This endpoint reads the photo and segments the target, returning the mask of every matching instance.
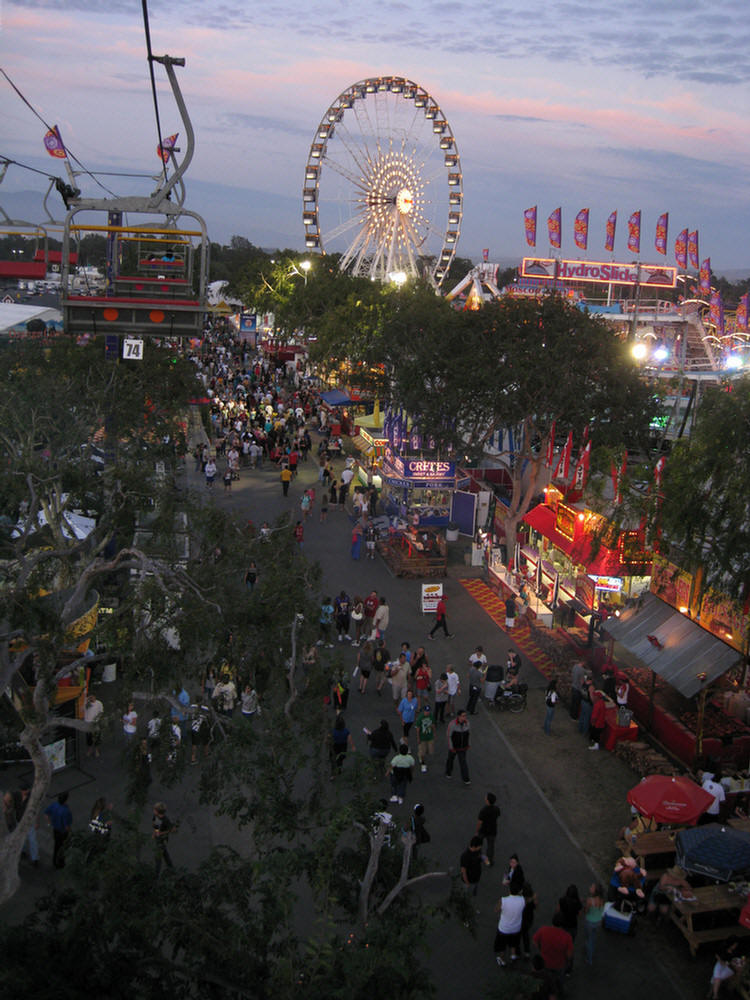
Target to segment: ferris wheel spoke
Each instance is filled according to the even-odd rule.
[[[365,193],[367,189],[366,181],[362,177],[357,175],[349,166],[327,154],[324,158],[324,164],[343,178],[359,191]]]
[[[358,143],[357,137],[351,133],[351,131],[339,123],[334,137],[341,142],[345,150],[349,155],[356,169],[365,177],[369,170],[368,164],[370,160],[367,149],[360,140]],[[330,151],[331,145],[329,141],[326,151],[326,155],[331,156]]]
[[[365,221],[352,241],[348,250],[342,255],[340,268],[345,269],[351,261],[357,258],[355,265],[355,273],[358,273],[359,265],[360,261],[366,250],[370,240],[370,232],[368,223]]]
[[[366,219],[364,213],[360,213],[344,221],[338,225],[321,233],[321,237],[328,242],[336,239],[366,224]]]

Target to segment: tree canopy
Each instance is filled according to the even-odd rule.
[[[748,497],[750,493],[750,380],[746,377],[724,386],[710,386],[705,389],[691,436],[676,443],[665,465],[661,503],[657,513],[657,523],[664,540],[677,548],[681,561],[693,568],[702,567],[703,585],[736,598],[746,599],[750,590],[750,518],[748,514]]]

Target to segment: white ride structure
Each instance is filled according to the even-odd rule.
[[[459,156],[454,135],[439,105],[422,87],[402,77],[382,76],[359,81],[342,92],[323,115],[308,153],[303,191],[303,218],[306,248],[324,253],[341,253],[340,269],[377,280],[403,280],[403,276],[425,276],[439,288],[454,257],[459,238],[463,209],[463,183]]]

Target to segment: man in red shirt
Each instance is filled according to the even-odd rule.
[[[538,948],[546,969],[553,974],[557,984],[557,997],[564,997],[564,978],[566,970],[572,960],[574,952],[574,946],[572,936],[561,926],[562,918],[560,914],[555,914],[553,918],[553,924],[540,927],[533,936],[533,943]]]
[[[428,636],[430,639],[434,639],[434,634],[437,629],[442,628],[446,638],[452,638],[453,634],[448,631],[447,624],[447,614],[446,597],[442,594],[436,608],[436,620]]]
[[[370,637],[373,629],[373,620],[380,603],[377,592],[374,590],[365,598],[364,605],[364,620],[362,634],[365,640]]]

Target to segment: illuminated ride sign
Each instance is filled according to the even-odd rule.
[[[596,576],[589,574],[589,579],[593,581],[596,589],[611,592],[620,592],[623,586],[623,582],[622,578],[616,577]]]
[[[547,258],[524,257],[522,261],[521,277],[545,280],[573,281],[628,285],[647,285],[652,287],[675,288],[676,284],[677,268],[668,266],[626,263],[581,261],[582,260],[558,260]]]

